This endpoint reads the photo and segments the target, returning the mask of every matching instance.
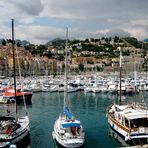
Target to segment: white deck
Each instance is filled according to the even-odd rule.
[[[131,120],[131,119],[146,118],[148,117],[148,109],[144,108],[136,107],[133,105],[128,105],[118,106],[117,104],[117,108],[121,111],[119,111],[121,115],[125,116],[126,118]]]

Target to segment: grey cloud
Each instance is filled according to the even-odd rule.
[[[58,18],[58,13],[60,12],[59,18],[62,14],[61,13],[63,12],[63,17],[66,12],[69,13],[69,16],[75,16],[75,18],[83,18],[87,19],[96,18],[106,17],[119,16],[124,15],[128,17],[130,16],[134,16],[134,18],[137,14],[137,17],[145,14],[148,10],[147,11],[148,1],[146,0],[122,0],[124,1],[118,0],[82,0],[84,1],[77,0],[73,1],[67,0],[59,0],[49,1],[45,0],[44,2],[57,16]]]
[[[44,7],[43,6],[40,0],[27,0],[23,1],[17,0],[11,0],[10,2],[18,9],[21,11],[25,12],[25,13],[30,15],[37,16],[40,14]]]
[[[131,34],[123,30],[119,29],[112,29],[114,30],[109,30],[109,31],[105,33],[101,33],[101,31],[99,32],[100,31],[94,32],[83,32],[79,30],[75,31],[76,30],[72,30],[71,34],[71,38],[81,38],[85,39],[86,38],[94,38],[109,37],[115,37],[113,36],[126,37],[131,36]]]
[[[22,26],[26,25],[26,32],[23,28],[20,32],[20,38],[28,38],[31,40],[37,40],[42,42],[50,38],[59,37],[65,37],[65,32],[63,29],[64,26],[68,26],[71,27],[70,36],[72,38],[89,38],[93,37],[95,38],[99,38],[103,36],[113,36],[117,35],[127,36],[133,35],[138,38],[140,35],[140,38],[147,36],[148,29],[147,25],[148,15],[147,17],[148,11],[147,7],[148,5],[148,0],[73,0],[75,1],[67,0],[24,0],[26,1],[20,0],[8,0],[10,1],[0,0],[4,2],[0,4],[0,8],[2,5],[2,12],[0,16],[4,18],[3,20],[9,17],[17,16],[18,21]],[[42,26],[42,22],[40,25],[39,23],[44,20],[46,21],[44,26]],[[35,25],[29,29],[28,29],[31,24]],[[36,29],[36,25],[41,26]],[[6,10],[10,8],[10,11]],[[108,30],[104,32],[104,30]],[[56,29],[59,28],[59,30]]]
[[[105,36],[110,37],[111,36],[112,37],[117,36],[122,37],[126,37],[131,36],[131,34],[120,29],[114,29],[110,31],[105,34]]]

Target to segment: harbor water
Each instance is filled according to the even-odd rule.
[[[115,94],[105,93],[107,94],[99,93],[98,94],[79,92],[69,93],[68,97],[70,101],[72,114],[81,121],[83,126],[85,130],[86,135],[84,147],[87,148],[113,148],[123,146],[123,145],[110,135],[110,132],[106,116],[106,108],[113,103],[118,102],[118,96]],[[59,93],[42,92],[38,93],[34,93],[32,97],[32,105],[28,105],[27,108],[29,113],[30,123],[30,141],[27,147],[34,148],[54,148],[58,147],[52,138],[52,134],[54,122],[58,118],[59,114],[63,112],[63,101],[64,93]],[[122,97],[122,102],[123,104],[128,102],[132,103],[133,102],[140,102],[145,101],[148,105],[148,92],[141,92],[135,95]],[[22,107],[20,106],[18,108],[22,113]]]

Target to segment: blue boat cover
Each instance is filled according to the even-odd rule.
[[[65,107],[64,110],[65,115],[66,113],[66,117],[69,121],[71,118],[71,114],[68,107]]]
[[[80,127],[80,123],[72,122],[68,122],[70,123],[66,123],[62,124],[62,128],[75,127],[81,128]]]

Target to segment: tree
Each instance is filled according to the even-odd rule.
[[[105,40],[107,42],[110,40],[106,37]]]
[[[42,55],[49,57],[47,58],[52,58],[53,57],[53,53],[52,55],[51,51],[47,51],[49,52],[46,52]]]
[[[114,42],[117,43],[119,42],[119,37],[115,36],[114,38]]]
[[[109,36],[109,43],[112,39],[111,36],[110,38]]]
[[[43,52],[47,50],[47,47],[44,45],[41,45],[37,46],[37,54],[41,55],[39,56],[43,55]]]
[[[90,38],[90,41],[93,42],[95,41],[94,38]]]
[[[2,45],[6,46],[6,42],[3,38]]]
[[[79,66],[78,66],[80,71],[84,71],[84,65],[83,64],[79,64]]]
[[[17,43],[17,47],[20,47],[20,43],[18,41]]]
[[[77,47],[76,46],[72,46],[72,50],[75,51],[77,51]]]
[[[100,42],[100,39],[94,39],[94,42]]]
[[[89,43],[89,39],[88,38],[84,40],[86,41],[84,42]]]

